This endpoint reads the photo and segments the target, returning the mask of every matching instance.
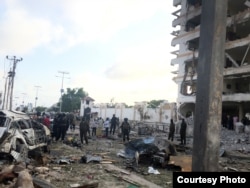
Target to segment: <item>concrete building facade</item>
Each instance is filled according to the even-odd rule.
[[[250,41],[250,1],[246,0],[228,0],[226,30],[225,59],[224,63],[223,80],[222,105],[222,114],[233,116],[238,116],[240,121],[246,114],[250,112]],[[173,4],[176,8],[176,11],[172,13],[176,18],[172,21],[172,25],[175,29],[171,34],[174,36],[171,43],[172,46],[177,46],[178,50],[171,52],[177,57],[171,60],[171,65],[179,67],[173,72],[175,75],[173,79],[178,86],[177,111],[180,117],[192,117],[195,111],[196,90],[197,76],[197,69],[199,53],[199,41],[200,33],[202,0],[173,0]]]

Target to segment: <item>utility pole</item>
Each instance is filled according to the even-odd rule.
[[[38,97],[38,91],[40,87],[41,89],[41,86],[35,86],[36,88],[36,92],[35,103],[35,107],[33,108],[36,108]]]
[[[7,56],[6,57],[6,58],[12,61],[13,61],[13,65],[12,70],[11,69],[8,73],[9,80],[7,92],[7,102],[6,106],[8,107],[8,100],[9,102],[9,110],[12,110],[13,94],[14,85],[14,81],[15,73],[16,65],[18,62],[23,60],[22,58],[18,59],[17,60],[16,56],[11,57]],[[6,95],[6,90],[5,93]],[[5,104],[5,101],[4,102]]]
[[[218,171],[219,165],[219,158],[220,136],[221,126],[222,104],[223,73],[223,67],[225,59],[225,50],[226,28],[227,11],[228,1],[226,0],[203,0],[202,4],[199,49],[199,55],[197,71],[197,89],[194,128],[194,136],[192,158],[192,171],[201,172],[214,172]]]
[[[61,71],[59,71],[57,72],[62,74],[62,76],[56,76],[62,78],[61,88],[60,93],[61,94],[60,99],[60,108],[59,112],[61,112],[62,108],[62,95],[64,91],[63,87],[64,79],[64,78],[68,78],[69,79],[68,77],[65,77],[65,74],[69,74],[69,72]]]

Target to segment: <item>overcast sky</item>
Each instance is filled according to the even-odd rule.
[[[171,46],[171,41],[173,37],[170,33],[176,29],[172,27],[173,16],[170,14],[177,9],[172,5],[172,0],[39,0],[0,0],[0,53],[1,71],[0,90],[4,91],[5,78],[13,63],[5,56],[23,58],[23,60],[17,63],[14,87],[14,104],[29,103],[35,103],[36,94],[38,94],[37,106],[43,106],[48,107],[59,101],[62,84],[64,89],[69,88],[82,88],[98,103],[110,102],[112,98],[118,103],[123,102],[131,106],[136,102],[155,100],[167,100],[175,103],[177,96],[177,86],[172,79],[174,75],[170,72],[178,69],[170,64],[170,60],[174,58],[170,52],[175,50]],[[68,72],[62,80],[63,74],[59,72]]]

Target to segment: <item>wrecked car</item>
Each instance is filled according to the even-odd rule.
[[[34,120],[28,115],[19,111],[1,110],[0,113],[0,152],[1,156],[5,156],[9,158],[13,159],[17,161],[23,161],[27,159],[29,151],[37,149],[42,149],[45,153],[50,149],[48,149],[51,137],[50,136],[50,130],[46,126],[35,120]]]
[[[138,152],[140,157],[139,158],[140,163],[149,164],[159,165],[163,167],[168,164],[170,154],[171,155],[175,155],[175,154],[174,150],[169,142],[163,138],[153,137],[138,138],[133,140],[125,144],[125,148],[123,153],[118,153],[120,157],[123,154],[123,157],[133,159],[135,158],[135,153]]]

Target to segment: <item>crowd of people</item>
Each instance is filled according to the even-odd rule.
[[[112,118],[108,117],[104,120],[103,118],[99,117],[84,116],[77,121],[76,115],[73,113],[60,113],[54,114],[53,121],[49,120],[52,118],[49,115],[44,113],[40,116],[39,121],[48,127],[51,131],[52,141],[64,141],[68,130],[69,131],[74,132],[77,124],[79,127],[79,138],[82,144],[88,145],[89,141],[88,140],[89,137],[102,137],[107,138],[110,136],[118,135],[121,136],[124,143],[130,141],[130,135],[131,127],[128,118],[124,118],[121,123],[119,119],[114,113]],[[180,145],[186,145],[186,134],[187,124],[183,118],[180,127]],[[173,119],[171,119],[169,129],[168,140],[173,141],[176,133],[175,122],[174,124]]]
[[[110,117],[106,117],[106,119],[99,117],[84,116],[80,119],[73,113],[58,113],[53,116],[53,122],[51,119],[50,115],[44,113],[40,116],[35,117],[51,130],[52,141],[64,141],[68,130],[74,132],[77,125],[79,128],[79,139],[82,144],[88,145],[89,142],[88,139],[90,137],[94,138],[99,137],[108,138],[111,136],[117,136],[121,137],[124,143],[130,141],[130,135],[131,127],[128,118],[125,118],[120,122],[119,118],[114,114]],[[173,141],[175,140],[175,134],[180,134],[180,145],[186,145],[186,140],[187,124],[184,118],[182,118],[180,124],[176,129],[176,125],[172,118],[170,121],[169,131],[168,136],[168,140]],[[239,120],[238,116],[232,116],[223,114],[221,121],[222,126],[230,130],[235,130],[236,124],[237,122],[241,122],[244,125],[249,125],[250,121],[247,116],[243,117],[241,121]]]
[[[100,117],[96,117],[84,116],[81,119],[77,121],[76,115],[73,113],[56,113],[53,117],[53,121],[51,121],[52,117],[49,115],[44,113],[40,116],[37,116],[37,119],[51,130],[51,135],[53,143],[54,142],[60,141],[64,142],[67,131],[75,132],[76,126],[79,126],[79,138],[82,144],[88,145],[89,141],[88,140],[89,137],[103,137],[107,138],[111,136],[117,135],[122,136],[122,140],[125,142],[130,140],[129,136],[131,128],[127,117],[121,123],[119,119],[114,113],[111,118],[107,117],[104,121],[104,119]]]
[[[248,117],[246,116],[248,115],[245,116],[240,120],[238,116],[236,115],[229,115],[223,114],[222,116],[221,123],[222,121],[222,126],[230,130],[235,130],[236,126],[237,121],[238,122],[241,122],[244,126],[249,125],[250,125],[250,121]]]
[[[96,137],[97,135],[97,129],[98,127],[101,132],[99,136],[107,138],[112,135],[118,134],[121,133],[123,141],[124,142],[128,141],[130,140],[129,136],[131,128],[131,127],[128,121],[128,118],[124,118],[124,121],[120,124],[119,118],[116,117],[114,113],[113,116],[111,118],[107,117],[104,121],[101,117],[97,118],[89,118],[83,117],[79,125],[80,135],[81,143],[83,144],[85,140],[86,145],[87,143],[88,145],[88,136]],[[90,129],[92,133],[91,135],[90,133]],[[120,133],[119,131],[120,128]]]

